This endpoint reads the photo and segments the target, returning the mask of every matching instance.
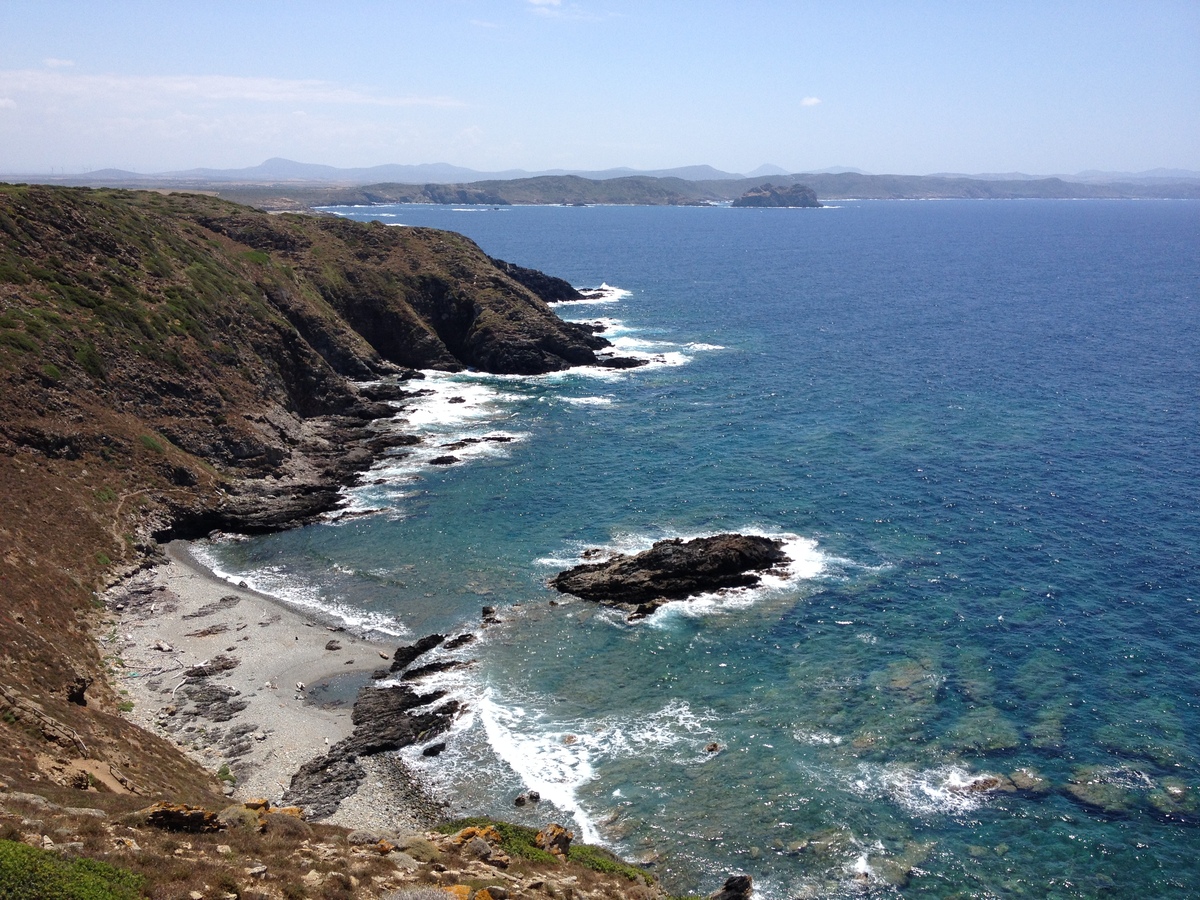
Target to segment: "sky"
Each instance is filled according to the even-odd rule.
[[[75,174],[110,167],[144,172],[253,166],[273,156],[343,167],[444,162],[484,171],[613,168],[657,169],[705,163],[728,172],[748,172],[767,162],[797,173],[844,165],[875,173],[1074,173],[1086,170],[1139,171],[1160,167],[1200,170],[1200,0],[985,2],[778,2],[686,0],[418,0],[310,2],[0,0],[0,172]]]

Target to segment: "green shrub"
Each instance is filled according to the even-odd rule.
[[[0,342],[15,349],[25,352],[30,352],[35,351],[38,347],[36,341],[23,331],[6,331],[0,333]]]
[[[95,553],[96,562],[100,565],[106,567],[112,564],[112,560],[107,554],[102,551]]]
[[[64,859],[52,853],[12,841],[0,840],[0,896],[9,900],[137,900],[144,882],[141,876],[96,860],[86,859]]]
[[[63,376],[61,371],[56,365],[49,363],[42,366],[41,371],[44,376],[52,382],[56,382],[61,380]]]
[[[91,342],[86,341],[78,345],[74,353],[74,359],[84,370],[88,375],[97,380],[103,380],[106,376],[106,368],[103,359]]]
[[[614,854],[600,847],[584,844],[578,845],[572,844],[568,853],[569,860],[597,872],[620,876],[632,881],[643,881],[648,885],[653,883],[654,879],[652,875],[640,868],[625,862]]]
[[[149,450],[160,453],[166,452],[163,446],[153,435],[146,434],[140,436],[139,439],[142,445]]]
[[[501,836],[501,849],[509,855],[537,862],[558,862],[554,855],[536,846],[536,829],[483,817],[469,817],[452,821],[439,826],[437,830],[442,833],[453,834],[467,827],[494,827]]]
[[[95,495],[96,499],[102,502],[108,503],[116,500],[117,496],[116,492],[110,487],[105,486],[95,491]]]

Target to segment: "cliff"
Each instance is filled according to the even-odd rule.
[[[218,794],[215,782],[163,742],[123,720],[103,671],[123,662],[100,654],[94,639],[98,587],[154,556],[156,538],[199,536],[214,528],[263,530],[301,521],[334,505],[340,483],[405,436],[385,438],[368,427],[373,419],[392,415],[421,368],[532,374],[597,362],[603,339],[557,318],[536,291],[560,298],[569,285],[527,269],[490,260],[472,241],[454,233],[349,222],[331,217],[273,216],[206,196],[0,185],[0,490],[5,498],[0,530],[0,627],[7,638],[0,670],[0,776],[8,785],[71,784],[203,802]]]

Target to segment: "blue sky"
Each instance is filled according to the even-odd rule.
[[[113,166],[147,172],[204,166],[240,168],[274,156],[341,166],[446,162],[482,170],[629,167],[651,169],[704,163],[739,173],[769,162],[794,172],[843,165],[879,173],[986,172],[1071,173],[1088,169],[1137,171],[1160,166],[1200,170],[1200,4],[1197,0],[1120,2],[661,2],[622,0],[401,0],[390,2],[163,2],[0,0],[0,172],[76,172]]]

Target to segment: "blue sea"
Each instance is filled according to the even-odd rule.
[[[536,826],[552,820],[651,868],[673,892],[711,892],[733,871],[752,874],[759,898],[890,896],[919,897],[1198,897],[1200,880],[1200,203],[1147,201],[841,202],[824,209],[392,206],[335,210],[348,218],[460,230],[491,255],[603,290],[597,302],[557,306],[564,319],[603,323],[620,353],[650,360],[636,371],[582,369],[533,378],[431,373],[394,426],[423,434],[424,444],[384,461],[346,494],[348,516],[283,534],[214,540],[200,549],[219,570],[299,605],[316,606],[404,642],[433,631],[480,633],[458,656],[475,662],[434,679],[467,704],[440,757],[403,756],[458,812],[485,812]],[[759,587],[670,604],[642,622],[547,589],[546,580],[590,551],[635,552],[662,538],[728,531],[775,535],[786,541],[792,566]],[[495,606],[502,623],[480,630],[481,606]],[[512,798],[533,788],[543,802],[516,808]]]

